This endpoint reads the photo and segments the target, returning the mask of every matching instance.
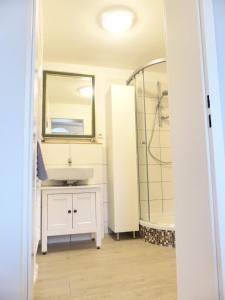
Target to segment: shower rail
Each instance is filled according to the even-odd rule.
[[[159,58],[161,59],[156,59],[151,61],[144,65],[136,69],[132,74],[127,81],[127,85],[129,85],[132,80],[134,79],[137,74],[146,69],[150,67],[161,63],[165,63],[166,61],[166,59],[164,58]]]

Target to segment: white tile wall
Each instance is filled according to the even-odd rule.
[[[162,199],[162,185],[161,181],[157,182],[150,182],[149,185],[149,190],[150,198],[151,200]]]
[[[155,157],[160,158],[161,156],[161,149],[159,148],[153,148],[152,147],[151,152]],[[148,152],[148,154],[148,164],[151,165],[158,165],[158,163],[155,159],[154,160]]]
[[[173,199],[173,182],[164,182],[162,183],[163,189],[163,199]]]
[[[161,214],[163,211],[163,201],[161,200],[151,200],[150,203],[150,208],[151,214]]]
[[[148,210],[149,212],[149,205],[148,201],[140,201],[140,211],[141,219],[145,221],[148,221],[149,217]]]
[[[160,141],[161,147],[166,147],[170,148],[171,146],[171,140],[170,131],[160,131]]]
[[[164,165],[166,166],[162,166],[162,179],[163,181],[172,182],[173,180],[173,173],[172,166],[168,166]]]
[[[148,172],[149,182],[161,182],[162,180],[162,172],[161,167],[158,163],[158,165],[148,165]]]
[[[158,117],[155,119],[156,106],[158,102],[157,95],[157,86],[156,81],[152,82],[148,82],[148,87],[146,93],[145,106],[141,91],[142,87],[142,83],[140,79],[140,88],[138,89],[137,110],[137,124],[139,165],[140,197],[141,218],[148,220],[148,194],[148,188],[149,190],[149,194],[151,215],[164,214],[172,214],[174,210],[173,203],[173,184],[172,165],[160,165],[160,163],[153,159],[146,149],[150,139],[151,131],[155,120],[155,131],[151,145],[151,151],[154,156],[164,161],[172,161],[171,152],[170,129],[170,119],[163,119],[159,127]],[[166,117],[170,115],[168,97],[164,97],[161,102],[162,110],[162,116]],[[161,83],[161,91],[167,89],[167,83]],[[147,128],[147,142],[146,144],[145,129],[145,125]],[[148,170],[148,178],[149,184],[147,188],[147,168]],[[145,123],[145,117],[146,119],[146,126]],[[147,153],[147,160],[146,157],[146,151]],[[148,168],[146,166],[148,162]]]
[[[146,99],[146,113],[148,113],[155,114],[156,108],[156,106],[158,102],[158,100],[154,98],[154,99],[151,98],[149,99],[150,98]]]
[[[171,148],[161,148],[161,157],[162,161],[170,162],[172,161],[172,157]]]
[[[174,214],[174,201],[173,199],[171,200],[164,200],[163,203],[163,212],[167,214]]]
[[[139,182],[144,183],[148,182],[147,181],[147,172],[146,165],[139,165]]]
[[[140,183],[139,187],[140,189],[140,201],[147,201],[148,199],[148,192],[147,183]]]

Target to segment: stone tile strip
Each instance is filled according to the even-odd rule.
[[[153,244],[166,247],[171,247],[175,248],[175,231],[173,230],[168,230],[156,229],[149,227],[145,227],[147,226],[140,225],[140,233],[141,237],[145,239],[145,241],[150,243]]]

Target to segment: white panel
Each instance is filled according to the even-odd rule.
[[[88,166],[93,168],[94,169],[93,176],[93,177],[88,180],[88,184],[102,184],[104,182],[103,177],[103,165],[99,165],[101,164],[97,165],[88,165]]]
[[[67,144],[51,144],[43,143],[42,146],[43,155],[44,159],[46,165],[51,166],[51,165],[55,166],[60,165],[64,165],[62,166],[68,165],[69,153],[69,145]]]
[[[109,227],[115,232],[122,232],[138,230],[139,224],[138,198],[137,175],[137,164],[136,141],[135,112],[134,88],[125,86],[113,85],[111,88],[111,99],[109,99],[108,108],[108,151],[109,175],[108,179],[109,183]]]
[[[72,229],[72,194],[57,194],[53,195],[48,195],[48,200],[47,198],[48,204],[47,203],[48,210],[48,223],[47,225],[48,231],[61,230],[68,230]]]
[[[94,232],[96,227],[96,202],[95,193],[83,193],[81,194],[74,194],[73,197],[73,229],[75,229],[77,233],[81,233],[91,231],[89,232]]]
[[[71,144],[70,147],[72,163],[76,165],[77,164],[103,164],[103,148],[101,144]]]

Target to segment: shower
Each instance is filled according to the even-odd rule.
[[[157,84],[158,94],[157,99],[157,103],[155,108],[155,112],[153,124],[151,131],[150,138],[148,144],[148,152],[151,157],[156,161],[162,164],[168,165],[172,163],[168,161],[164,161],[154,155],[151,148],[152,142],[154,136],[157,119],[158,116],[158,119],[159,127],[161,127],[163,122],[164,122],[169,119],[169,115],[163,115],[162,112],[162,102],[163,98],[168,96],[168,92],[167,90],[163,90],[161,94],[160,86],[160,82],[158,80]]]
[[[136,128],[137,142],[138,164],[139,208],[140,206],[140,225],[146,234],[148,228],[158,230],[162,230],[171,231],[174,238],[173,180],[172,177],[172,166],[170,136],[170,124],[169,95],[167,82],[166,65],[166,59],[158,59],[136,69],[127,81],[127,85],[134,85],[136,108]],[[171,243],[174,247],[174,239]]]

